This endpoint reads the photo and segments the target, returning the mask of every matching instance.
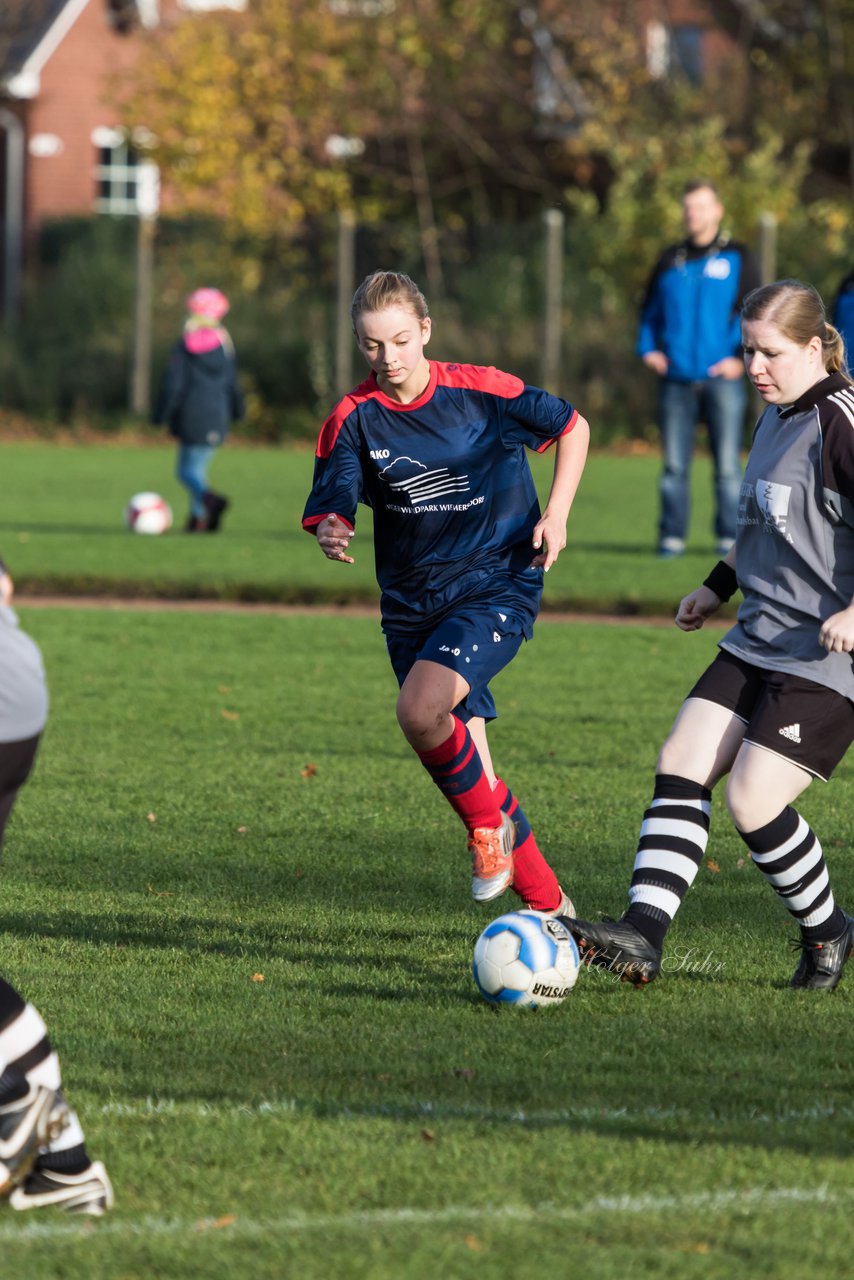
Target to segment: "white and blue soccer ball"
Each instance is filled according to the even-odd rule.
[[[575,985],[580,965],[579,953],[575,941],[566,926],[558,919],[535,911],[517,911],[502,915],[485,928],[475,944],[472,969],[475,982],[482,996],[491,1004],[531,1007],[559,1004],[569,995]]]

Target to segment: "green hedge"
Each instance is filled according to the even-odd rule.
[[[151,385],[153,398],[170,349],[182,329],[185,294],[201,283],[214,283],[228,291],[233,305],[228,319],[247,393],[249,414],[237,433],[257,440],[310,439],[339,392],[335,385],[336,224],[319,222],[275,245],[228,241],[216,222],[160,220],[156,236]],[[136,267],[136,220],[100,217],[65,221],[46,226],[26,276],[24,315],[18,327],[0,334],[0,405],[40,420],[43,430],[55,424],[109,431],[133,425],[128,409]],[[654,436],[654,381],[634,356],[638,301],[657,249],[679,235],[679,184],[697,161],[687,156],[674,169],[668,193],[647,209],[642,165],[626,174],[607,209],[599,210],[580,196],[566,218],[563,311],[564,338],[559,391],[600,424],[599,441]],[[436,324],[430,350],[436,358],[495,364],[538,384],[543,381],[545,235],[542,217],[523,223],[442,229],[442,289],[427,290]],[[829,298],[854,254],[849,224],[828,201],[811,209],[788,198],[780,224],[777,273],[811,279]],[[356,279],[379,266],[407,270],[427,288],[417,229],[408,225],[359,227],[355,243]],[[756,158],[744,183],[754,189],[781,157],[772,151]],[[734,217],[745,225],[754,213],[746,188],[734,205]],[[352,351],[353,382],[361,376],[360,358]]]

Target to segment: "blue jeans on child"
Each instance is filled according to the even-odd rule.
[[[208,489],[207,473],[212,458],[216,450],[216,446],[179,444],[176,474],[179,481],[189,492],[191,516],[203,517],[207,514],[203,498]]]
[[[664,379],[660,383],[659,408],[664,464],[660,482],[659,546],[684,542],[689,525],[690,507],[690,469],[698,421],[706,422],[714,466],[715,508],[714,532],[720,543],[734,539],[742,473],[740,453],[743,441],[745,411],[747,395],[744,379],[716,377],[687,383]]]

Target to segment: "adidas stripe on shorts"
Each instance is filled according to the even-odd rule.
[[[791,761],[825,782],[844,756],[854,737],[854,703],[830,688],[793,674],[763,669],[722,650],[687,695],[715,703],[730,710],[747,725],[743,741],[765,748]]]

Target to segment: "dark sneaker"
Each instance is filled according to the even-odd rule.
[[[228,499],[222,495],[209,491],[204,494],[203,499],[207,514],[207,532],[214,532],[218,530],[223,516],[230,504]]]
[[[802,954],[797,968],[789,984],[791,988],[801,988],[815,990],[833,990],[841,978],[843,969],[854,947],[854,918],[846,916],[846,927],[837,939],[823,942],[793,941],[792,945],[801,949]]]
[[[653,946],[633,925],[622,920],[616,921],[606,917],[600,922],[595,923],[570,917],[560,917],[569,929],[578,944],[582,960],[587,966],[606,969],[636,986],[648,985],[658,975],[661,963],[661,951]]]
[[[32,1086],[24,1097],[0,1107],[0,1196],[6,1194],[29,1174],[40,1149],[58,1136],[68,1121],[68,1108],[61,1096],[54,1090],[41,1086]]]
[[[10,1197],[11,1207],[16,1210],[23,1210],[46,1207],[57,1207],[67,1212],[101,1216],[113,1206],[114,1200],[112,1187],[104,1165],[100,1162],[93,1162],[83,1173],[69,1174],[37,1167],[21,1185],[14,1189]]]

